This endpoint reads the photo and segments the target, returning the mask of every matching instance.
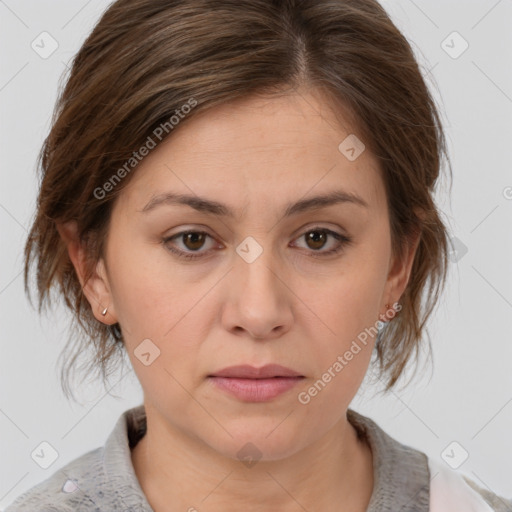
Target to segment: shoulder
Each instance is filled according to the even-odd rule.
[[[97,448],[73,460],[54,473],[45,480],[34,486],[16,498],[7,508],[4,512],[33,512],[37,510],[41,512],[70,512],[78,510],[96,510],[95,501],[95,495],[100,492],[101,484],[105,480],[102,462],[102,456],[103,448]]]
[[[473,512],[512,512],[512,499],[507,499],[483,488],[467,476],[454,470],[448,468],[442,464],[430,458],[429,457],[428,462],[431,475],[431,485],[430,500],[432,512],[441,512],[450,511],[455,509],[466,510]]]
[[[372,419],[349,409],[347,416],[349,420],[368,441],[372,450],[374,469],[374,478],[375,484],[368,512],[377,512],[383,509],[390,510],[407,510],[413,502],[417,512],[512,512],[512,499],[507,499],[479,486],[467,476],[450,468],[444,463],[427,456],[424,452],[400,442],[388,434]]]
[[[145,411],[142,405],[123,412],[107,439],[104,446],[90,451],[70,462],[43,481],[16,498],[8,507],[5,512],[92,512],[98,512],[120,510],[152,511],[144,495],[136,477],[131,459],[131,448],[145,432]]]

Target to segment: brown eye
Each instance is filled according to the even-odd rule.
[[[305,235],[306,239],[306,242],[311,249],[317,250],[322,248],[325,244],[329,235],[324,231],[316,230],[314,231],[310,231]]]
[[[303,249],[309,249],[310,255],[315,258],[322,257],[331,256],[341,252],[352,243],[352,238],[348,236],[338,233],[326,228],[317,227],[309,230],[303,233],[298,239],[303,244],[305,240],[305,246],[301,245]]]
[[[193,250],[197,250],[201,248],[204,244],[206,234],[202,232],[192,232],[188,233],[183,233],[182,238],[183,243],[187,249]]]
[[[212,252],[211,251],[214,239],[208,233],[201,231],[183,231],[172,236],[161,239],[165,248],[180,258],[188,260],[205,257]],[[208,239],[210,239],[210,247],[208,247]],[[206,250],[200,250],[204,248],[206,244]]]

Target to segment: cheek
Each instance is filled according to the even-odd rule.
[[[116,298],[116,312],[124,336],[126,349],[134,371],[147,397],[156,403],[166,403],[170,401],[181,410],[186,411],[191,406],[190,398],[181,385],[190,388],[190,382],[195,376],[202,335],[208,323],[204,305],[198,304],[198,284],[191,290],[176,273],[164,273],[157,265],[151,266],[147,261],[142,265],[137,265],[137,259],[130,255],[116,270],[116,285],[113,291]]]
[[[179,298],[183,296],[184,288],[178,272],[163,247],[159,245],[150,245],[138,239],[132,233],[119,238],[133,241],[129,245],[123,244],[121,239],[113,239],[110,248],[110,261],[115,263],[111,264],[111,289],[114,299],[117,317],[124,332],[136,339],[153,337],[158,340],[174,325],[179,317],[183,315],[184,304]]]
[[[335,292],[339,298],[344,312],[343,317],[352,316],[354,324],[363,329],[372,325],[377,321],[383,293],[385,288],[389,259],[389,242],[386,230],[382,229],[374,229],[373,233],[369,233],[348,261],[342,278],[339,283]]]
[[[379,297],[374,288],[368,287],[361,273],[350,273],[330,288],[328,300],[318,302],[321,322],[311,319],[309,339],[313,341],[314,346],[307,347],[310,357],[309,361],[314,369],[314,375],[302,389],[297,399],[300,407],[304,407],[312,421],[320,427],[323,420],[334,423],[339,417],[339,412],[347,408],[360,387],[369,366],[377,333],[376,323],[378,318],[375,312],[378,307]],[[326,325],[329,329],[323,328],[319,331],[321,324]]]
[[[125,340],[125,344],[134,368],[143,380],[148,378],[152,381],[160,378],[169,379],[169,374],[162,377],[153,374],[161,366],[176,374],[176,378],[181,380],[180,375],[191,375],[189,366],[196,364],[201,341],[206,338],[216,316],[211,294],[209,294],[217,278],[198,277],[189,271],[183,271],[166,253],[161,247],[142,246],[139,251],[133,250],[121,258],[122,250],[111,256],[120,262],[111,271],[111,287],[115,302],[116,312]],[[149,376],[145,376],[145,366],[138,372],[141,362],[136,358],[144,346],[158,354],[158,358],[151,364],[152,372]]]
[[[386,280],[386,266],[384,258],[377,256],[375,252],[367,252],[360,250],[340,262],[340,271],[327,279],[322,281],[321,285],[313,287],[306,285],[302,292],[302,296],[307,297],[307,303],[326,327],[325,332],[332,338],[340,340],[342,345],[355,337],[366,328],[375,325],[378,319],[379,311]]]
[[[112,289],[118,320],[124,332],[134,335],[148,337],[160,337],[164,322],[169,326],[171,319],[165,309],[172,299],[171,289],[163,279],[155,279],[155,271],[136,265],[131,265],[130,258],[126,258],[120,266],[115,270]]]
[[[326,382],[330,391],[322,392],[325,398],[332,393],[334,399],[338,401],[356,391],[368,367],[378,330],[379,310],[386,280],[387,258],[379,255],[386,255],[386,242],[384,238],[380,244],[362,244],[340,261],[339,271],[316,283],[304,283],[304,288],[300,291],[301,296],[307,297],[308,310],[304,310],[307,319],[302,324],[308,332],[308,338],[315,341],[315,376],[322,381],[319,386]],[[338,355],[343,359],[340,363]]]

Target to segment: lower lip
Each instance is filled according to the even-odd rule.
[[[304,377],[279,377],[259,379],[228,378],[224,377],[209,377],[214,384],[233,395],[242,400],[253,402],[262,402],[271,400],[296,386]]]

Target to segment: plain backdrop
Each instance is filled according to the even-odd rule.
[[[454,240],[449,283],[429,328],[433,347],[434,368],[425,367],[406,390],[379,397],[365,384],[350,406],[375,420],[390,435],[440,461],[467,459],[456,469],[497,494],[512,498],[512,204],[512,30],[512,2],[508,0],[401,0],[382,3],[411,43],[442,113],[455,175],[451,199],[445,187],[436,196]],[[69,314],[63,307],[41,318],[30,305],[23,291],[23,246],[34,210],[37,188],[35,165],[37,153],[48,130],[60,76],[109,2],[105,0],[74,1],[66,0],[0,0],[1,67],[0,72],[0,230],[0,323],[1,345],[0,370],[0,508],[5,508],[16,496],[48,477],[71,460],[103,444],[122,411],[142,403],[142,392],[134,373],[112,377],[110,395],[99,384],[80,391],[83,406],[65,400],[59,384],[57,359],[66,339]],[[59,453],[56,460],[47,470],[37,466],[30,454],[45,440]],[[53,54],[44,59],[30,45],[45,31],[59,44]]]

